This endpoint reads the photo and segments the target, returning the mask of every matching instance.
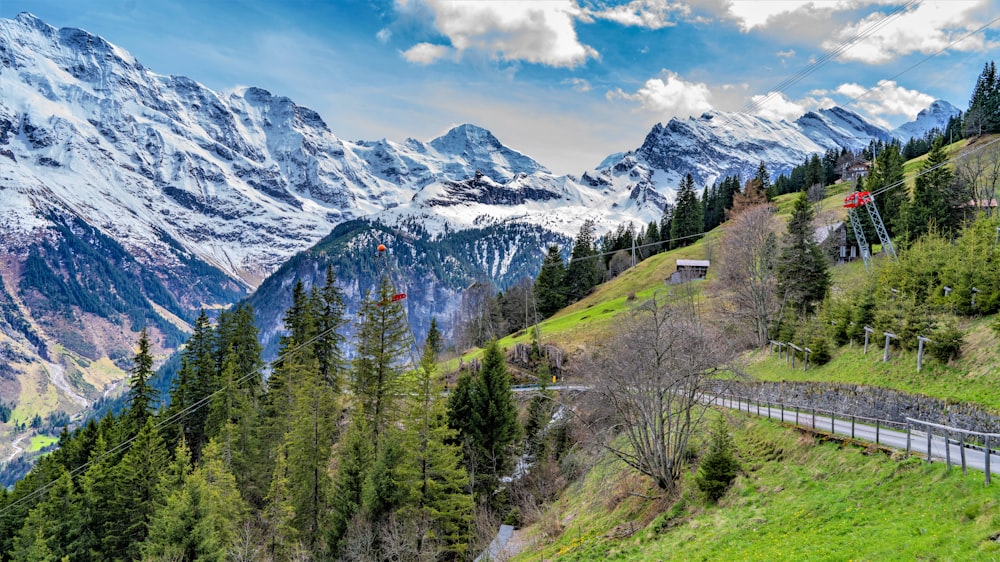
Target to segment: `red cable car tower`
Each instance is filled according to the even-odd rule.
[[[848,194],[845,198],[844,207],[848,209],[848,213],[860,250],[866,269],[870,271],[871,265],[871,252],[864,234],[860,218],[857,210],[860,206],[865,208],[880,240],[883,250],[894,262],[898,257],[870,191],[861,191]]]

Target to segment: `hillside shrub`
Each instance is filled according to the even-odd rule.
[[[933,342],[929,348],[930,354],[937,359],[945,363],[960,356],[965,334],[953,321],[948,321],[941,324],[930,336]]]
[[[828,340],[825,336],[817,335],[810,342],[808,347],[812,350],[809,356],[809,362],[817,366],[823,365],[827,363],[831,360],[830,345]]]
[[[696,484],[711,502],[715,503],[723,496],[731,483],[736,477],[741,467],[733,452],[733,445],[725,420],[720,416],[713,429],[712,438],[708,453],[703,458],[696,477]]]

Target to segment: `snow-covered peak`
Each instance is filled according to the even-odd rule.
[[[471,124],[463,124],[453,128],[443,135],[427,143],[442,156],[455,156],[460,157],[494,179],[510,179],[518,173],[532,174],[538,172],[549,173],[546,168],[531,158],[504,145],[488,130]]]
[[[896,128],[892,133],[894,137],[904,142],[912,138],[920,138],[933,129],[937,129],[943,132],[946,128],[950,119],[959,114],[960,110],[950,103],[944,100],[935,100],[926,108],[920,111],[915,119]]]

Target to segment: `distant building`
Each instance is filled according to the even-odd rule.
[[[676,270],[667,281],[670,284],[676,284],[698,279],[704,279],[707,275],[710,265],[710,260],[694,260],[678,259],[676,262]]]
[[[842,174],[842,179],[846,181],[853,181],[868,176],[870,169],[870,162],[860,161],[851,163],[846,166]]]

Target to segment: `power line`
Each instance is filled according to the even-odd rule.
[[[944,166],[961,160],[995,144],[1000,143],[1000,137],[995,139],[973,149],[967,150],[940,163],[920,171],[914,178],[918,178],[924,175]],[[903,179],[883,187],[878,190],[870,193],[872,197],[881,194],[905,184],[907,179]]]

